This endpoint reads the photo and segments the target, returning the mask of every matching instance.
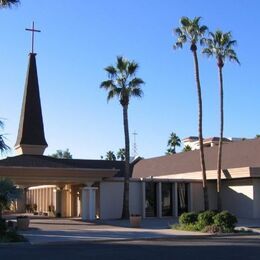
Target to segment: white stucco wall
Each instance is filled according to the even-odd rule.
[[[204,209],[203,200],[203,194],[202,183],[190,183],[190,190],[189,188],[190,194],[190,204],[189,202],[190,211],[193,211],[198,212],[203,210]]]
[[[123,197],[123,186],[124,188],[123,182],[114,182],[110,181],[112,182],[101,182],[100,185],[100,218],[103,219],[116,219],[120,218],[122,213]]]

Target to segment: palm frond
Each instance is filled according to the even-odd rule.
[[[5,151],[6,152],[10,150],[10,147],[7,145],[6,144],[4,140],[5,138],[1,133],[0,138],[0,152],[2,155]]]
[[[112,78],[116,76],[117,72],[116,68],[111,65],[111,66],[106,67],[105,70],[108,74],[109,77]]]
[[[136,87],[141,85],[145,83],[144,82],[141,78],[138,78],[136,77],[132,79],[129,83],[129,87],[132,87],[130,88],[135,87]]]
[[[128,67],[128,72],[130,76],[134,75],[136,72],[139,66],[138,63],[137,63],[133,61],[131,62],[129,62]]]
[[[2,8],[11,7],[12,5],[16,5],[20,3],[20,1],[18,0],[0,0],[0,8]]]
[[[123,56],[118,56],[117,58],[117,62],[116,66],[117,68],[121,73],[125,71],[127,67],[128,63],[129,62],[122,57]]]
[[[180,23],[181,25],[185,27],[187,27],[191,25],[191,21],[188,17],[184,16],[182,18],[181,16]]]
[[[141,97],[140,98],[143,96],[143,92],[141,88],[134,87],[136,88],[133,88],[131,92],[131,96],[137,97]]]
[[[115,87],[114,82],[113,80],[108,80],[101,82],[100,87],[101,88],[103,88],[107,89]]]
[[[211,49],[209,48],[204,48],[202,51],[203,54],[206,54],[207,57],[209,57],[213,55],[213,53]]]

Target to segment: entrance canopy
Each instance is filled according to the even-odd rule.
[[[78,184],[82,184],[100,181],[105,178],[109,178],[122,175],[123,163],[118,161],[92,160],[62,159],[58,159],[47,156],[37,155],[19,155],[21,156],[9,157],[0,161],[0,177],[6,177],[12,179],[15,184],[26,186],[49,185]]]

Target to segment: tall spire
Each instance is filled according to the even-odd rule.
[[[41,106],[39,88],[36,62],[35,53],[29,53],[29,61],[26,79],[25,83],[25,87],[22,106],[18,133],[17,140],[15,146],[16,152],[19,154],[33,154],[42,155],[45,149],[48,145],[45,139],[43,122]]]

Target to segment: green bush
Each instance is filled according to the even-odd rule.
[[[216,212],[211,210],[207,210],[207,211],[202,212],[198,214],[198,220],[197,224],[200,230],[204,229],[207,226],[209,226],[213,224],[214,222],[213,218],[216,214]]]
[[[188,212],[181,214],[181,216],[179,218],[179,222],[181,225],[185,225],[194,224],[196,223],[198,218],[198,214],[194,212]]]
[[[26,242],[27,240],[21,235],[20,235],[15,231],[8,231],[2,236],[0,236],[0,242],[6,243],[7,242]]]
[[[0,236],[3,236],[6,232],[7,229],[6,224],[6,220],[1,218],[0,218]]]
[[[234,230],[236,222],[237,224],[237,220],[236,216],[233,215],[227,211],[222,211],[214,216],[214,224],[221,228],[222,232],[226,232],[226,233],[235,231]]]

